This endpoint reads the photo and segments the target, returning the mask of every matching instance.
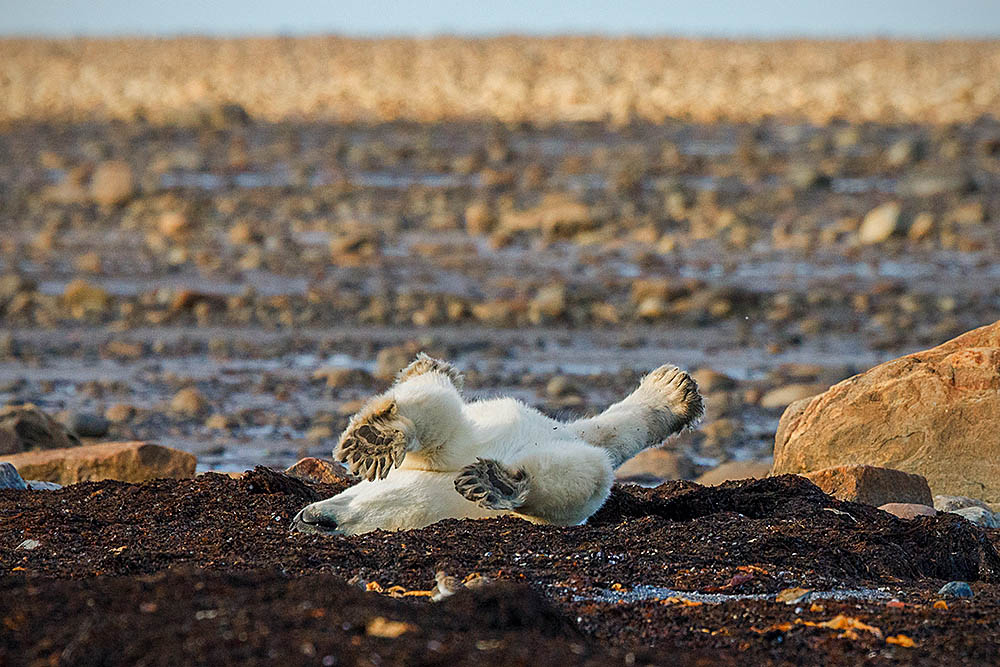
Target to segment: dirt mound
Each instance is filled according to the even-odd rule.
[[[327,572],[413,588],[427,588],[436,570],[442,567],[463,575],[473,571],[538,582],[566,582],[586,587],[630,580],[685,589],[719,585],[729,579],[732,562],[785,570],[782,580],[763,578],[753,583],[760,591],[780,587],[785,579],[878,582],[932,578],[995,581],[1000,575],[1000,558],[981,530],[953,515],[906,522],[867,506],[836,501],[799,476],[788,476],[705,487],[688,482],[667,483],[655,489],[616,487],[606,507],[588,525],[576,527],[535,526],[514,517],[483,521],[443,521],[421,530],[337,538],[289,533],[290,520],[303,505],[336,492],[342,487],[313,485],[261,467],[238,480],[210,473],[193,480],[159,480],[140,485],[113,482],[85,483],[46,493],[15,491],[0,492],[0,513],[6,529],[0,540],[3,564],[43,575],[70,576],[149,574],[183,564],[211,568],[274,568],[293,574]],[[13,551],[17,544],[30,537],[42,545],[30,553]]]

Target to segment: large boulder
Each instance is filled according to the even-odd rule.
[[[130,482],[139,482],[157,478],[185,478],[194,476],[196,461],[195,456],[181,451],[146,442],[121,442],[89,445],[64,449],[40,450],[0,457],[14,466],[23,478],[53,482],[64,485],[84,481],[94,481],[108,479]]]
[[[791,404],[782,416],[776,436],[773,474],[812,472],[834,466],[853,464],[879,465],[924,476],[935,493],[968,496],[994,503],[1000,502],[1000,322],[968,332],[935,348],[894,359],[835,385],[823,394]]]
[[[0,455],[13,454],[38,449],[68,448],[80,444],[80,440],[74,433],[31,403],[0,408]]]

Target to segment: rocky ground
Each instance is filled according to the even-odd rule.
[[[289,533],[288,524],[300,506],[341,487],[309,484],[261,468],[238,480],[211,474],[191,480],[164,480],[137,485],[114,482],[84,483],[53,492],[0,490],[1,617],[6,632],[0,655],[5,664],[78,663],[264,663],[280,659],[335,664],[440,664],[475,660],[496,664],[536,664],[539,659],[578,664],[746,664],[802,664],[822,655],[827,664],[983,664],[997,660],[996,625],[1000,559],[994,547],[1000,533],[987,532],[951,514],[905,522],[871,507],[834,500],[800,477],[786,476],[709,488],[675,481],[650,490],[617,486],[609,502],[585,527],[537,527],[517,519],[442,522],[421,530],[345,538]],[[436,571],[461,580],[487,581],[475,588],[443,583],[455,595],[433,603]],[[937,595],[938,587],[950,579],[972,581],[973,599]]]

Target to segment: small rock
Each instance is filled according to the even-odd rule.
[[[717,391],[729,391],[735,389],[737,385],[736,380],[722,373],[716,371],[710,368],[701,368],[692,373],[692,377],[696,382],[700,390],[706,393],[711,393]]]
[[[693,462],[683,454],[659,448],[652,448],[641,452],[618,468],[616,472],[616,478],[621,481],[631,481],[642,480],[645,486],[649,478],[661,481],[681,479],[689,479],[694,475],[695,469]]]
[[[66,448],[81,444],[79,439],[64,426],[31,403],[0,408],[0,454],[13,454],[38,449]]]
[[[323,380],[329,388],[337,388],[358,385],[370,385],[373,381],[373,377],[366,371],[362,369],[339,367],[321,367],[312,373],[312,380]]]
[[[891,503],[913,503],[930,506],[932,502],[930,488],[926,479],[921,476],[893,469],[864,465],[847,465],[831,467],[803,475],[825,492],[840,500],[867,504],[878,507]]]
[[[975,596],[969,584],[962,581],[951,581],[946,584],[938,591],[938,595],[950,597],[965,598],[971,598]]]
[[[934,508],[927,505],[915,503],[886,503],[877,508],[901,519],[910,520],[923,516],[936,516],[937,512]]]
[[[764,393],[758,402],[761,407],[767,409],[783,409],[795,402],[821,393],[828,389],[828,385],[812,383],[791,383],[770,390]]]
[[[338,463],[315,457],[307,457],[300,460],[285,470],[286,474],[307,481],[328,484],[338,484],[351,481],[351,477],[345,468]]]
[[[27,485],[18,472],[14,465],[8,462],[0,462],[0,489],[26,489]]]
[[[983,501],[965,496],[939,495],[934,495],[934,505],[935,509],[941,512],[953,512],[957,510],[972,507],[978,507],[989,510],[991,508]]]
[[[19,544],[15,549],[16,550],[32,551],[42,545],[39,541],[32,539],[26,539]]]
[[[977,506],[967,507],[951,511],[951,513],[956,514],[979,526],[986,528],[1000,528],[1000,517],[989,509],[985,509]]]
[[[560,317],[566,311],[566,289],[564,285],[558,284],[541,288],[529,304],[528,320],[535,324],[539,324]]]
[[[496,225],[496,217],[491,210],[488,204],[484,202],[474,202],[467,207],[465,211],[466,232],[472,235],[485,235],[490,233]]]
[[[89,283],[81,279],[77,279],[70,282],[65,288],[62,299],[65,306],[69,309],[72,316],[77,319],[83,318],[90,314],[99,314],[107,310],[110,302],[110,297],[107,291],[100,287]]]
[[[208,418],[205,422],[205,427],[216,430],[227,430],[235,426],[235,421],[227,416],[219,413],[215,413]]]
[[[181,238],[187,234],[190,230],[190,223],[187,215],[180,211],[165,211],[160,216],[157,225],[159,232],[164,236],[175,239]]]
[[[198,389],[193,387],[189,387],[181,390],[175,394],[170,403],[170,409],[175,412],[190,416],[196,416],[202,413],[207,407],[207,401]]]
[[[69,420],[69,428],[79,436],[84,437],[97,438],[105,436],[109,429],[111,422],[106,418],[99,415],[88,413],[74,413]]]
[[[695,481],[705,486],[715,486],[727,481],[747,479],[760,479],[768,476],[771,464],[758,461],[727,461],[700,475]]]
[[[876,244],[887,240],[899,229],[901,210],[900,204],[896,202],[890,202],[874,208],[867,214],[862,222],[858,232],[858,240],[863,244]]]
[[[98,165],[91,178],[90,189],[91,198],[97,203],[103,206],[113,206],[125,202],[133,196],[135,188],[135,180],[128,164],[122,161],[107,161]]]
[[[935,219],[933,214],[925,211],[918,214],[914,217],[909,227],[907,234],[908,238],[912,241],[918,241],[926,239],[930,237],[934,229]]]
[[[132,419],[136,411],[133,405],[118,403],[120,404],[114,404],[105,411],[105,417],[112,422],[117,423],[127,422]]]
[[[564,375],[557,375],[552,377],[546,385],[545,392],[548,397],[553,398],[558,398],[578,394],[579,391],[570,378]]]
[[[46,481],[34,480],[25,480],[29,490],[49,491],[58,490],[64,487],[60,484]]]

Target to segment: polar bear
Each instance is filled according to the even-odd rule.
[[[615,469],[635,454],[696,423],[703,416],[703,402],[694,379],[673,365],[664,365],[645,376],[635,391],[597,416],[566,423],[551,418],[515,399],[503,398],[465,402],[461,393],[463,378],[452,365],[423,354],[400,372],[392,388],[369,401],[349,422],[333,455],[365,480],[331,498],[308,505],[295,516],[292,527],[300,531],[352,535],[377,530],[417,529],[446,518],[485,518],[511,514],[532,522],[562,525],[580,525],[602,506],[610,492]]]

